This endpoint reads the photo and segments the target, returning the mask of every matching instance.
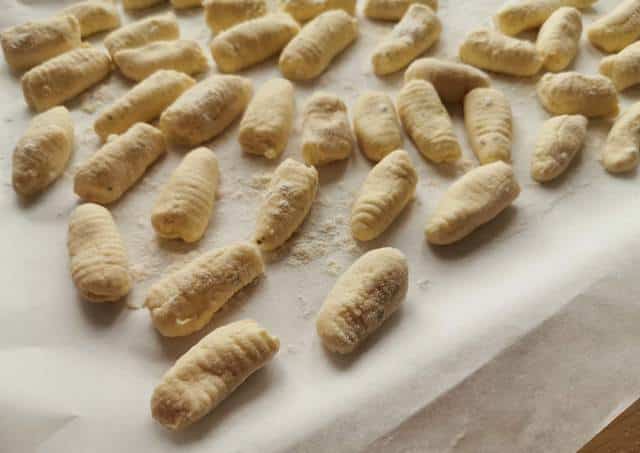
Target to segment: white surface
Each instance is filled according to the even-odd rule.
[[[606,121],[590,121],[587,148],[565,177],[545,188],[529,179],[529,159],[540,123],[548,117],[536,102],[534,81],[492,76],[493,82],[511,99],[515,122],[514,163],[523,191],[513,208],[460,244],[435,250],[424,243],[423,226],[439,197],[461,171],[432,166],[404,141],[421,174],[417,199],[385,236],[361,249],[392,245],[404,251],[411,261],[410,291],[404,308],[355,357],[339,360],[325,353],[315,333],[314,315],[335,278],[330,269],[349,265],[357,256],[347,247],[349,204],[371,165],[357,152],[350,161],[321,169],[320,201],[289,249],[290,254],[308,238],[325,238],[327,253],[308,264],[292,266],[286,252],[269,264],[266,277],[242,293],[200,334],[182,339],[162,339],[152,328],[146,310],[126,308],[141,305],[148,287],[172,264],[184,262],[192,253],[250,237],[260,193],[249,186],[253,175],[272,171],[276,164],[244,155],[236,142],[237,124],[209,145],[221,160],[221,190],[216,210],[205,238],[194,247],[156,240],[148,219],[157,190],[180,160],[181,151],[173,150],[112,208],[138,275],[149,274],[137,284],[125,304],[93,305],[78,299],[69,278],[65,241],[68,215],[78,201],[72,191],[72,169],[100,146],[90,127],[95,116],[82,110],[101,107],[124,91],[126,84],[115,72],[109,81],[70,104],[76,125],[77,146],[67,175],[34,203],[19,203],[10,186],[11,152],[31,116],[22,99],[18,81],[2,62],[0,81],[0,115],[3,125],[0,182],[0,208],[5,215],[0,242],[3,255],[0,283],[5,290],[0,317],[0,441],[6,452],[101,452],[454,451],[571,451],[583,444],[618,411],[640,394],[640,379],[636,364],[638,306],[631,303],[637,289],[632,272],[619,279],[618,271],[631,268],[640,243],[640,205],[637,176],[615,177],[606,174],[596,159],[609,127]],[[282,350],[271,364],[253,377],[206,419],[184,433],[171,435],[150,418],[149,399],[153,388],[175,359],[211,329],[230,321],[251,316],[281,338]],[[315,83],[296,86],[298,112],[314,88],[338,92],[351,107],[361,89],[382,89],[396,96],[402,74],[380,80],[372,74],[368,59],[375,45],[392,24],[374,23],[360,16],[361,36]],[[439,15],[445,25],[441,41],[429,54],[452,58],[465,33],[476,26],[487,25],[502,0],[441,1]],[[0,28],[57,11],[63,2],[33,0],[20,3],[4,1]],[[206,44],[209,38],[200,9],[178,14],[183,36]],[[575,69],[594,74],[601,56],[584,38]],[[278,74],[274,59],[244,73],[258,85]],[[602,291],[573,299],[606,274],[625,298]],[[465,137],[460,106],[451,110],[468,161],[475,162]],[[299,158],[300,115],[285,156]],[[584,16],[587,24],[617,3],[602,0]],[[624,106],[638,98],[638,90],[620,96]],[[574,364],[580,378],[568,376],[566,364]]]

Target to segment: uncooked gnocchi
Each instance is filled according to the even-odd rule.
[[[356,0],[280,0],[280,9],[289,14],[295,19],[300,22],[305,22],[310,20],[324,12],[335,9],[341,9],[351,15],[355,15],[356,4]]]
[[[127,10],[137,10],[149,8],[165,1],[163,0],[122,0],[123,7]]]
[[[185,92],[170,106],[163,113],[160,118],[159,126],[169,141],[180,145],[195,146],[213,138],[219,134],[231,124],[245,109],[252,95],[252,87],[251,80],[243,77],[227,75],[214,75],[200,82]]]
[[[532,76],[538,73],[542,66],[542,58],[537,52],[536,46],[527,41],[516,39],[502,34],[497,31],[484,28],[474,31],[468,34],[459,51],[460,58],[463,62],[481,69],[516,76]]]
[[[454,132],[452,122],[433,85],[423,80],[410,80],[401,90],[397,99],[397,107],[400,119],[406,131],[420,152],[427,158],[437,163],[456,161],[461,155],[461,148]]]
[[[121,134],[137,122],[148,122],[156,118],[185,91],[195,84],[195,80],[183,73],[170,70],[159,70],[135,86],[123,96],[101,112],[94,123],[94,130],[105,142],[110,134]]]
[[[549,70],[555,72],[564,70],[574,59],[578,52],[580,39],[582,31],[582,20],[581,13],[576,8],[568,7],[564,7],[555,11],[543,25],[540,29],[536,44],[537,49],[543,61],[544,66]]]
[[[389,96],[383,92],[367,91],[360,95],[354,108],[353,119],[354,128],[360,149],[366,157],[375,162],[379,161],[391,152],[402,147],[403,141],[401,126],[393,102]]]
[[[402,19],[375,49],[372,58],[372,63],[375,75],[384,75],[392,73],[402,69],[410,63],[418,56],[426,51],[439,39],[442,29],[442,24],[431,8],[418,4],[412,4]]]
[[[636,40],[640,37],[640,0],[623,0],[610,12],[593,23],[587,30],[587,35],[590,42],[596,47],[607,52],[618,52]]]
[[[382,248],[366,252],[339,278],[325,300],[318,315],[316,322],[317,331],[325,347],[332,352],[347,354],[354,351],[397,310],[405,299],[408,287],[408,263],[402,252],[393,248]]]
[[[496,162],[478,167],[470,171],[449,187],[441,199],[427,224],[425,231],[427,241],[433,244],[446,245],[456,242],[467,236],[480,226],[492,220],[512,203],[520,193],[520,188],[511,166],[501,161]]]
[[[124,49],[140,47],[155,41],[161,41],[174,40],[179,38],[180,33],[177,21],[175,15],[170,13],[151,17],[131,23],[116,30],[107,35],[104,40],[104,44],[110,55],[114,57],[117,52]]]
[[[72,279],[80,294],[85,299],[92,302],[111,302],[118,301],[129,293],[132,285],[126,249],[116,225],[110,212],[103,207],[92,203],[87,203],[76,207],[70,218],[67,241]]]
[[[294,87],[287,79],[276,78],[270,80],[261,86],[249,105],[239,127],[238,140],[245,152],[263,156],[269,159],[276,159],[281,155],[287,144],[292,127],[295,106]]]
[[[173,431],[182,429],[196,422],[208,414],[251,375],[270,361],[278,351],[280,346],[279,339],[252,320],[241,320],[218,328],[206,336],[176,361],[174,365],[163,377],[161,382],[154,390],[151,400],[151,411],[153,418],[165,427]]]
[[[266,0],[203,0],[203,4],[206,22],[209,27],[214,33],[218,33],[227,29],[235,25],[248,20],[263,16],[267,13],[267,5]]]
[[[194,242],[199,240],[204,234],[209,222],[214,206],[216,193],[219,181],[219,172],[217,159],[213,152],[207,148],[202,147],[189,152],[172,174],[170,180],[162,190],[154,206],[151,217],[151,222],[156,232],[160,237],[172,239],[179,238],[187,242]]]
[[[32,196],[42,191],[61,176],[69,160],[74,144],[74,126],[68,110],[64,107],[56,107],[33,117],[26,131],[17,144],[12,159],[12,183],[16,192],[24,196]]]
[[[166,276],[152,286],[145,301],[145,305],[148,309],[154,326],[163,336],[172,337],[185,336],[198,331],[208,324],[216,312],[235,294],[262,274],[264,270],[264,264],[258,248],[250,244],[239,243],[207,252],[180,269]]]
[[[377,164],[368,174],[352,208],[351,219],[351,230],[354,238],[361,241],[370,241],[381,235],[395,220],[409,202],[414,196],[418,178],[417,172],[407,152],[403,150],[396,150],[389,154]]]
[[[49,60],[31,69],[22,77],[21,82],[24,98],[29,107],[37,112],[41,112],[55,106],[66,102],[107,77],[111,70],[111,60],[105,52],[91,47],[81,47],[70,51]]]
[[[602,163],[606,170],[612,173],[618,173],[627,172],[635,169],[638,165],[640,158],[639,150],[640,144],[640,103],[635,103],[624,112],[616,121],[610,131],[605,145],[602,157]]]
[[[120,50],[114,54],[114,61],[124,76],[135,81],[141,81],[157,71],[163,69],[169,69],[191,75],[205,72],[209,66],[207,58],[199,44],[195,41],[189,40],[173,40],[152,42],[140,47]]]
[[[279,69],[285,77],[292,80],[309,80],[318,76],[325,71],[333,59],[350,45],[357,38],[358,32],[357,20],[342,10],[331,10],[320,15],[304,26],[298,35],[291,40],[281,53],[279,61]]]
[[[611,79],[617,90],[622,91],[634,85],[640,84],[640,41],[628,46],[615,55],[609,56],[602,59],[599,68],[600,73]]]
[[[588,119],[582,115],[560,115],[547,120],[542,126],[531,161],[531,175],[533,179],[541,183],[550,181],[561,175],[567,168],[574,158],[582,150],[586,137]]]
[[[317,192],[319,179],[317,170],[311,166],[307,166],[292,159],[286,159],[276,170],[273,175],[261,206],[258,212],[254,240],[262,250],[269,251],[274,250],[284,244],[301,225],[309,213]]]
[[[77,19],[71,15],[63,15],[37,21],[32,21],[6,29],[0,33],[0,41],[7,64],[14,70],[23,70],[31,68],[43,62],[81,45],[81,30]]]
[[[619,109],[617,92],[612,82],[606,77],[599,75],[587,75],[576,72],[564,72],[556,74],[547,73],[539,81],[537,87],[538,96],[545,109],[555,115],[570,114],[581,114],[588,117],[611,116],[617,116]]]
[[[307,102],[303,114],[301,154],[308,165],[321,166],[338,160],[347,159],[351,154],[354,143],[353,135],[348,118],[347,108],[343,101],[333,94],[319,91],[313,94]]]
[[[254,65],[267,59],[279,53],[293,37],[297,35],[300,29],[296,21],[287,14],[286,13],[271,14],[238,24],[217,35],[212,41],[210,47],[212,55],[220,71],[229,73],[238,71]]]
[[[145,123],[137,123],[126,132],[105,144],[86,161],[78,170],[74,179],[74,190],[77,195],[84,200],[102,204],[106,204],[116,201],[142,177],[148,167],[166,152],[166,144],[162,133],[157,129]]]
[[[446,103],[455,103],[462,102],[467,93],[476,88],[490,87],[490,78],[482,71],[470,65],[432,58],[422,58],[413,62],[407,69],[404,76],[405,83],[415,79],[420,79],[429,82],[433,85],[442,101]]]
[[[394,21],[401,19],[412,4],[420,4],[430,7],[433,11],[437,11],[438,7],[438,0],[366,0],[365,2],[363,11],[365,16],[372,19]]]
[[[518,2],[512,2],[502,8],[497,14],[495,18],[496,25],[503,33],[514,36],[523,31],[540,27],[555,11],[563,7],[572,7],[582,9],[590,8],[598,0],[523,0]]]
[[[69,6],[62,10],[61,14],[66,14],[74,16],[79,22],[82,37],[86,37],[101,32],[111,30],[120,26],[120,18],[118,14],[117,9],[111,1],[105,0],[86,0]]]
[[[468,93],[464,100],[464,114],[465,124],[471,146],[481,164],[487,164],[499,160],[510,162],[511,158],[512,136],[512,113],[509,101],[503,93],[493,88],[477,88]]]

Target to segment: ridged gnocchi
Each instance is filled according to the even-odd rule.
[[[612,82],[606,77],[599,75],[587,75],[576,72],[565,72],[554,74],[547,73],[539,81],[537,87],[538,98],[546,110],[556,115],[569,114],[581,114],[588,117],[616,116],[619,111],[617,92]]]
[[[505,34],[514,36],[523,31],[540,27],[554,12],[563,7],[572,7],[582,9],[590,8],[598,0],[523,0],[518,2],[511,2],[502,8],[497,14],[495,18],[496,25]]]
[[[142,177],[148,167],[166,152],[166,144],[162,133],[157,129],[145,123],[137,123],[126,132],[105,144],[84,163],[79,168],[74,179],[74,190],[77,195],[84,200],[101,204],[106,204],[116,201]]]
[[[75,3],[63,9],[61,14],[66,14],[74,16],[78,20],[80,27],[82,38],[98,33],[114,29],[120,26],[120,19],[116,7],[111,1],[101,0],[87,0],[81,2]]]
[[[382,159],[368,174],[353,205],[351,216],[351,230],[354,238],[361,241],[370,241],[381,235],[395,220],[409,202],[413,199],[418,179],[418,174],[407,152],[403,150],[395,150]]]
[[[468,93],[464,100],[464,114],[465,124],[471,146],[481,164],[486,164],[499,160],[510,162],[511,158],[512,136],[512,113],[509,101],[503,93],[493,88],[477,88]]]
[[[501,161],[497,161],[490,164],[484,165],[471,170],[450,186],[441,199],[426,226],[425,233],[428,242],[437,245],[448,245],[463,239],[479,227],[495,218],[517,198],[520,192],[520,188],[511,166]]]
[[[365,0],[363,11],[364,15],[371,19],[393,21],[401,19],[412,4],[420,4],[430,7],[433,11],[437,11],[438,7],[438,0]]]
[[[153,418],[165,427],[173,431],[182,429],[196,422],[208,414],[251,375],[270,361],[279,350],[280,342],[265,329],[252,320],[240,320],[215,329],[184,354],[164,376],[154,391],[151,400],[151,411]]]
[[[355,15],[356,5],[356,0],[280,0],[280,9],[289,14],[295,19],[300,22],[306,22],[327,11],[335,9],[340,9],[351,15]]]
[[[590,42],[596,47],[607,52],[618,52],[635,41],[640,37],[640,0],[623,0],[609,13],[595,21],[587,30],[587,35]]]
[[[367,158],[375,162],[379,161],[391,152],[401,147],[403,143],[403,137],[400,123],[392,100],[385,92],[367,91],[360,95],[354,108],[353,119],[354,130],[360,149]]]
[[[56,107],[35,116],[31,121],[26,131],[17,144],[12,157],[12,183],[16,192],[23,196],[31,196],[41,192],[62,175],[71,155],[74,144],[74,126],[68,110],[64,107]]]
[[[205,19],[208,26],[214,33],[218,33],[242,22],[266,15],[268,10],[266,0],[203,0],[203,4],[205,15]]]
[[[273,175],[266,194],[258,213],[254,237],[255,243],[264,251],[274,250],[284,244],[300,226],[307,216],[315,199],[318,188],[319,179],[317,170],[311,166],[307,166],[292,159],[286,159],[276,170]]]
[[[616,121],[610,131],[602,155],[602,163],[605,169],[612,173],[619,173],[631,171],[637,168],[640,158],[639,148],[640,146],[640,103],[635,103],[624,112]]]
[[[110,212],[103,207],[92,203],[87,203],[79,206],[72,213],[69,222],[67,246],[70,260],[70,268],[73,281],[81,296],[85,299],[92,302],[112,302],[120,300],[129,293],[132,285],[126,249],[116,225]]]
[[[610,79],[613,83],[618,91],[622,91],[634,85],[640,84],[640,41],[628,46],[617,54],[606,57],[601,60],[599,68],[599,72]]]
[[[180,35],[179,27],[175,15],[169,13],[167,14],[159,15],[140,20],[124,26],[112,32],[104,38],[104,46],[113,58],[117,52],[124,49],[140,47],[155,41],[165,41],[178,39]]]
[[[580,39],[582,31],[582,19],[581,14],[578,9],[571,7],[562,7],[555,11],[543,25],[540,29],[537,40],[536,45],[538,52],[542,58],[543,64],[548,70],[556,72],[564,70],[575,58],[578,52]]]
[[[408,264],[403,252],[389,247],[369,251],[356,260],[348,270],[341,275],[323,303],[316,321],[317,332],[325,347],[330,351],[342,354],[352,353],[397,310],[405,299],[408,287]]]
[[[442,29],[442,24],[431,8],[418,4],[412,4],[401,20],[375,49],[372,58],[372,66],[376,75],[386,75],[401,70],[406,66],[436,43],[440,36]]]
[[[195,146],[213,138],[218,135],[232,123],[245,109],[252,95],[252,85],[249,79],[237,76],[225,75],[214,75],[200,82],[185,92],[170,106],[163,113],[160,118],[159,126],[169,141],[180,145]]]
[[[152,286],[145,301],[145,305],[148,309],[154,326],[163,336],[170,337],[185,336],[198,331],[208,324],[216,312],[235,294],[262,274],[264,270],[264,264],[258,248],[250,244],[239,243],[212,250],[202,255],[180,269],[164,277]]]

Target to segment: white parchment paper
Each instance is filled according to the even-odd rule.
[[[17,198],[10,187],[11,152],[31,116],[22,98],[18,77],[0,64],[0,189],[2,270],[0,284],[4,291],[0,316],[0,451],[13,452],[354,452],[475,452],[518,451],[563,452],[577,449],[640,394],[637,328],[640,314],[634,264],[640,259],[640,203],[637,174],[617,178],[605,173],[597,159],[610,125],[605,121],[590,121],[587,148],[561,180],[542,188],[529,178],[529,160],[540,124],[548,117],[535,99],[535,80],[493,76],[493,83],[510,97],[515,119],[514,166],[524,191],[513,207],[460,244],[445,248],[429,248],[423,237],[424,222],[447,186],[476,163],[466,139],[459,105],[449,108],[466,155],[461,165],[439,168],[424,160],[405,139],[420,174],[417,198],[387,233],[371,244],[355,244],[349,237],[348,222],[351,200],[372,165],[357,151],[349,161],[321,169],[320,195],[307,222],[279,255],[270,257],[266,276],[234,298],[203,332],[181,339],[163,339],[152,329],[146,309],[139,309],[148,287],[165,273],[206,250],[250,237],[263,185],[277,163],[243,155],[236,141],[237,124],[208,145],[221,161],[221,185],[218,204],[205,238],[194,246],[155,239],[149,220],[153,200],[185,150],[173,149],[131,191],[111,207],[130,254],[137,285],[124,303],[96,305],[78,299],[67,270],[66,233],[68,215],[78,202],[72,190],[73,169],[101,146],[91,127],[97,112],[131,86],[117,74],[69,104],[76,126],[76,149],[66,175],[39,198],[26,204]],[[271,364],[251,378],[207,418],[182,434],[170,434],[151,419],[148,398],[162,375],[182,353],[213,328],[241,318],[254,318],[281,338],[282,350]],[[410,259],[410,289],[405,306],[353,358],[334,358],[324,351],[315,333],[314,316],[337,276],[365,250],[387,245],[400,248]],[[372,49],[393,24],[371,22],[360,15],[361,37],[314,83],[296,85],[298,113],[313,90],[329,90],[342,96],[350,107],[363,89],[387,90],[394,97],[401,84],[402,74],[383,79],[373,76],[369,62]],[[474,27],[488,25],[501,0],[441,0],[442,39],[428,55],[454,59],[463,36]],[[1,1],[0,28],[49,15],[66,3],[51,0]],[[183,37],[196,39],[205,47],[210,38],[200,9],[177,14]],[[601,56],[584,38],[574,69],[595,74]],[[274,59],[242,73],[254,80],[254,87],[279,74]],[[585,25],[613,7],[617,1],[603,0],[585,14]],[[299,158],[300,117],[284,156]],[[620,98],[624,107],[638,99],[640,90],[629,90]],[[166,10],[161,7],[136,17]],[[125,23],[136,18],[123,13]],[[90,41],[101,46],[101,36]]]

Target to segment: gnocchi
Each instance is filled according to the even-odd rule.
[[[595,21],[587,30],[587,35],[590,42],[596,47],[607,52],[617,52],[623,49],[635,41],[640,37],[640,0],[623,0],[609,13]]]
[[[171,4],[173,8],[178,9],[184,9],[198,7],[202,5],[202,1],[200,0],[171,0]]]
[[[217,136],[233,122],[246,108],[252,94],[252,85],[249,79],[237,76],[225,75],[214,75],[200,82],[185,92],[170,106],[161,115],[159,125],[168,140],[179,145],[194,146],[198,145]]]
[[[272,251],[284,244],[300,226],[309,213],[317,192],[319,179],[317,170],[311,166],[307,166],[292,159],[286,159],[275,171],[270,182],[265,198],[259,210],[254,237],[256,243],[263,251]]]
[[[436,12],[438,8],[438,0],[365,0],[363,11],[365,16],[371,19],[393,21],[401,19],[412,4],[418,4],[427,6]]]
[[[361,256],[337,281],[325,300],[318,315],[316,322],[317,332],[325,347],[330,351],[342,354],[352,353],[400,307],[406,296],[408,285],[408,265],[404,254],[399,250],[387,247],[370,251]]]
[[[639,150],[640,144],[640,103],[635,103],[624,112],[616,121],[610,131],[605,144],[602,157],[602,163],[605,169],[612,173],[619,173],[631,171],[637,168],[640,158]]]
[[[260,155],[270,159],[276,159],[281,155],[286,147],[292,127],[295,106],[294,89],[292,84],[288,80],[276,78],[268,81],[260,89],[250,103],[239,127],[238,140],[244,151],[251,154]]]
[[[357,38],[358,32],[357,20],[344,11],[340,10],[332,10],[321,14],[304,26],[298,35],[291,40],[281,53],[279,61],[279,67],[282,74],[290,80],[309,80],[315,78],[325,71],[333,59],[350,45]]]
[[[194,242],[199,240],[204,234],[213,210],[219,181],[218,161],[213,152],[207,148],[201,147],[188,153],[173,173],[169,181],[162,191],[153,208],[151,219],[152,226],[160,237],[171,239],[179,238],[187,242]]]
[[[297,35],[300,29],[296,21],[287,14],[286,13],[271,14],[238,24],[217,35],[212,41],[210,47],[212,55],[220,71],[229,73],[241,70],[261,62],[279,53],[293,37]]]
[[[582,115],[560,115],[547,120],[542,126],[531,161],[531,175],[533,179],[541,183],[550,181],[558,177],[566,170],[573,159],[583,148],[587,132],[587,118]]]
[[[512,136],[512,113],[510,103],[504,94],[495,88],[477,88],[468,93],[464,100],[464,119],[471,146],[481,164],[487,164],[499,160],[510,162],[511,158]]]
[[[376,162],[382,159],[391,152],[401,147],[403,143],[403,138],[401,128],[394,104],[389,96],[382,92],[367,91],[360,95],[355,106],[353,123],[356,136],[360,149],[367,158]]]
[[[410,80],[401,90],[397,99],[397,107],[400,119],[406,131],[420,152],[428,159],[436,163],[456,161],[461,155],[461,148],[453,130],[452,122],[435,89],[430,83],[423,80]]]
[[[215,33],[223,31],[235,25],[248,20],[263,16],[267,14],[267,5],[266,0],[203,0],[203,4],[206,22],[210,29]]]
[[[122,0],[123,7],[127,10],[137,10],[149,8],[157,5],[164,2],[164,0]]]
[[[542,59],[534,45],[527,41],[516,39],[502,34],[494,30],[484,28],[473,31],[467,36],[460,48],[459,53],[460,58],[463,62],[479,68],[498,73],[516,76],[532,76],[538,73],[542,66]]]
[[[278,351],[280,346],[279,339],[252,320],[242,320],[219,327],[205,337],[178,359],[174,366],[164,375],[160,384],[155,388],[151,400],[151,411],[153,418],[165,427],[173,431],[183,429],[204,417],[227,397],[252,374],[272,359]]]
[[[523,31],[540,27],[554,12],[563,7],[572,7],[582,9],[590,8],[598,0],[522,0],[522,1],[510,3],[502,8],[496,15],[495,20],[497,26],[505,34],[514,36]]]
[[[372,58],[374,73],[378,75],[386,75],[403,69],[418,56],[426,51],[439,39],[442,29],[442,24],[433,11],[429,7],[418,4],[412,4],[402,19],[375,49]]]
[[[254,245],[238,243],[210,251],[197,258],[182,268],[166,276],[152,286],[145,301],[145,305],[148,309],[154,326],[163,336],[170,337],[186,336],[199,330],[209,323],[213,316],[233,295],[260,276],[264,270],[264,264],[259,251]]]
[[[108,55],[102,51],[91,47],[80,47],[53,58],[33,68],[23,75],[21,82],[24,97],[28,106],[37,112],[41,112],[55,106],[66,102],[107,77],[111,71],[111,61]]]
[[[120,26],[120,18],[114,4],[109,1],[101,0],[88,0],[77,3],[75,3],[63,9],[62,14],[70,15],[75,17],[79,23],[82,38],[98,33],[114,29]]]
[[[118,51],[130,48],[140,47],[155,41],[165,41],[178,39],[180,34],[179,28],[175,15],[169,13],[155,16],[132,23],[115,30],[105,37],[104,42],[105,47],[111,56],[113,58]]]
[[[425,231],[427,241],[432,244],[441,245],[448,245],[463,239],[479,227],[495,218],[517,198],[520,192],[520,188],[511,166],[501,161],[496,162],[478,167],[468,172],[452,185],[445,193],[428,222]]]
[[[341,9],[351,15],[355,15],[356,4],[356,0],[280,0],[280,9],[289,14],[295,19],[300,22],[306,22],[329,10],[337,9]]]
[[[42,191],[61,176],[69,160],[74,144],[74,126],[68,110],[64,107],[56,107],[33,117],[25,133],[17,144],[12,159],[12,183],[16,192],[23,196],[32,196]]]
[[[579,43],[582,31],[582,21],[581,14],[578,9],[571,7],[562,7],[555,11],[543,25],[540,29],[536,45],[538,52],[542,58],[543,64],[548,70],[556,72],[564,70],[576,57],[579,47]]]
[[[342,100],[333,94],[320,91],[313,94],[307,102],[303,114],[301,154],[308,165],[321,166],[338,160],[347,159],[351,154],[354,143],[346,106]]]
[[[166,144],[162,133],[157,129],[145,123],[137,123],[126,132],[107,143],[94,154],[90,159],[80,166],[74,178],[74,190],[77,195],[84,200],[102,204],[106,204],[116,201],[140,179],[148,167],[166,152]]]
[[[110,212],[103,207],[92,203],[87,203],[76,207],[70,218],[68,232],[68,249],[72,279],[80,294],[85,299],[92,302],[113,302],[121,299],[128,294],[132,286],[126,249],[116,225]]]
[[[610,79],[618,91],[622,91],[634,85],[640,84],[640,41],[628,46],[615,55],[609,56],[602,59],[599,68],[600,73]]]
[[[555,115],[570,114],[581,114],[588,117],[611,116],[616,116],[619,112],[617,92],[613,84],[608,78],[598,75],[586,75],[576,72],[564,72],[556,74],[545,74],[539,81],[537,87],[537,94],[544,108]]]
[[[354,238],[361,241],[370,241],[381,235],[395,220],[409,202],[414,197],[418,178],[417,172],[407,152],[403,150],[395,150],[382,159],[368,174],[352,208],[351,221],[351,230]]]

